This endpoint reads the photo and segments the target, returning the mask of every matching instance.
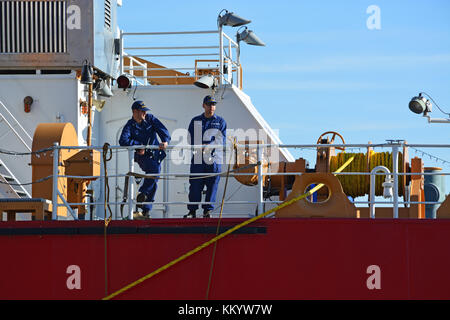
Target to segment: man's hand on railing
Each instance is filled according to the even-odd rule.
[[[167,142],[161,142],[159,145],[159,149],[161,150],[165,150],[167,148],[168,144]]]

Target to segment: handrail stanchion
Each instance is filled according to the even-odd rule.
[[[385,167],[380,165],[372,169],[370,173],[369,172],[370,178],[370,189],[369,198],[370,218],[375,219],[375,190],[376,178],[375,174],[381,171],[385,173],[386,175],[385,181],[391,181],[389,177],[391,173],[388,168]]]
[[[128,186],[129,190],[128,199],[128,216],[130,220],[133,220],[133,206],[134,186],[132,178],[132,176],[129,176]],[[132,149],[128,149],[129,163],[129,172],[134,172],[134,150]]]
[[[93,216],[93,220],[95,220],[95,217],[103,217],[104,220],[105,218],[106,212],[105,208],[106,204],[105,202],[110,200],[106,198],[106,188],[105,184],[106,178],[105,170],[104,166],[105,166],[103,157],[100,157],[100,179],[99,177],[100,185],[100,194],[99,199],[103,199],[105,200],[104,202],[103,200],[101,205],[97,206],[96,207],[95,213]]]
[[[115,203],[116,201],[115,208],[115,220],[118,220],[119,204],[117,203],[119,198],[118,192],[120,189],[118,186],[118,182],[119,180],[117,176],[115,178],[115,185],[114,189],[115,193]],[[115,149],[115,171],[116,175],[118,174],[119,170],[118,171],[119,165],[119,149]],[[119,137],[122,130],[125,125],[125,124],[120,127],[119,128],[116,133],[116,144],[119,145]],[[122,193],[122,197],[124,195],[123,192],[125,192],[123,189]]]
[[[124,34],[122,30],[120,30],[120,44],[119,42],[120,47],[120,51],[119,66],[120,74],[123,74],[124,70],[123,59],[123,53],[124,47],[123,43],[124,39]]]
[[[376,170],[372,170],[369,174],[370,178],[370,183],[369,190],[370,188],[369,195],[369,206],[370,218],[375,219],[375,181],[376,175],[375,177]]]
[[[57,215],[58,203],[58,185],[59,163],[59,143],[55,141],[53,151],[53,169],[52,190],[52,220],[57,220],[58,214]]]
[[[219,25],[219,67],[219,85],[221,86],[223,83],[224,78],[223,71],[224,64],[223,57],[223,32],[222,27],[223,26]]]
[[[393,176],[394,180],[393,193],[393,216],[395,219],[398,218],[398,149],[398,145],[394,145],[393,147],[392,145],[393,159]]]
[[[169,180],[165,179],[163,181],[163,202],[168,202],[169,198],[169,186],[168,181]],[[169,208],[168,204],[164,204],[163,214],[163,218],[168,218],[168,214]],[[164,161],[163,168],[164,173],[169,173],[169,163],[168,161]]]
[[[258,145],[257,148],[257,159],[258,167],[257,165],[258,171],[258,198],[258,215],[262,213],[263,213],[263,200],[264,202],[263,195],[263,183],[262,164],[262,152],[263,148]]]
[[[228,82],[231,83],[233,82],[232,75],[232,67],[233,69],[232,60],[232,46],[231,41],[228,41],[228,52],[229,58],[227,64],[227,72]]]

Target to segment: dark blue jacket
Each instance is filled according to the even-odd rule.
[[[200,115],[195,117],[190,122],[188,130],[190,135],[190,139],[191,145],[198,144],[209,144],[214,141],[217,144],[221,144],[226,145],[226,130],[227,126],[226,122],[223,118],[219,116],[214,114],[211,118],[206,118],[204,114]],[[216,129],[220,131],[223,139],[222,143],[215,141],[216,136],[209,137],[205,136],[205,132],[210,129]],[[194,122],[202,122],[202,128],[201,137],[194,137]]]
[[[143,145],[159,145],[159,141],[157,140],[157,134],[161,140],[161,142],[165,142],[169,143],[171,139],[170,134],[166,127],[156,117],[151,114],[146,114],[145,120],[144,120],[139,124],[132,118],[127,122],[123,129],[118,143],[122,146]],[[164,155],[165,158],[165,152],[161,151]],[[150,150],[147,151],[151,152]]]
[[[206,118],[204,113],[200,115],[193,118],[190,123],[188,129],[190,136],[190,141],[191,145],[205,145],[213,143],[215,144],[224,145],[226,144],[226,132],[227,126],[226,122],[223,118],[219,116],[214,114],[211,118]],[[195,130],[195,122],[201,122],[201,133],[195,131],[200,131],[199,129]],[[216,141],[216,136],[217,138],[221,137],[223,141]],[[208,132],[206,132],[210,129],[214,129]],[[191,161],[194,162],[194,156]],[[217,168],[220,169],[220,166]]]

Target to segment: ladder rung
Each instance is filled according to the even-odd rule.
[[[8,182],[13,182],[16,180],[10,176],[4,175],[3,174],[3,178]]]
[[[14,190],[19,196],[24,197],[22,196],[27,196],[27,195],[24,191],[20,190],[18,190],[14,189]]]

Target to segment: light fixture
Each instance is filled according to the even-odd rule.
[[[450,123],[450,114],[443,111],[436,103],[433,98],[424,92],[420,92],[419,95],[412,98],[409,103],[409,109],[413,112],[417,114],[423,114],[423,116],[428,118],[428,123]],[[431,100],[441,112],[445,114],[449,118],[431,118],[429,114],[432,112],[432,103],[429,101]],[[427,96],[430,100],[426,99],[423,95]]]
[[[196,81],[194,83],[195,86],[205,89],[209,89],[210,88],[214,89],[216,86],[216,79],[210,74],[209,74],[202,77]]]
[[[245,28],[243,31],[239,33],[239,29],[236,35],[237,42],[239,43],[241,40],[245,42],[250,45],[261,46],[265,46],[265,43],[257,37],[255,33],[251,30],[247,30],[249,29],[247,27],[243,27]]]
[[[422,114],[422,112],[425,116],[428,112],[431,112],[431,103],[429,100],[422,96],[422,93],[419,93],[419,96],[417,96],[413,97],[409,103],[409,109],[413,112],[417,114]]]
[[[237,15],[232,12],[228,12],[227,10],[223,9],[219,14],[218,19],[218,23],[220,27],[223,26],[230,26],[235,27],[244,25],[249,23],[252,21],[243,18]],[[220,14],[225,10],[225,14],[221,16]]]
[[[31,111],[31,106],[33,102],[33,98],[30,96],[26,96],[24,99],[24,110],[27,114],[28,113]]]
[[[98,112],[101,112],[106,102],[105,100],[97,99],[93,99],[93,105]]]
[[[119,76],[116,81],[117,81],[118,88],[121,88],[125,90],[131,87],[132,82],[132,78],[127,74],[123,74]]]
[[[93,69],[88,60],[84,60],[83,64],[80,81],[81,84],[92,84],[93,82]]]
[[[114,96],[106,80],[102,79],[99,79],[98,83],[96,83],[96,90],[99,96],[110,97]]]

